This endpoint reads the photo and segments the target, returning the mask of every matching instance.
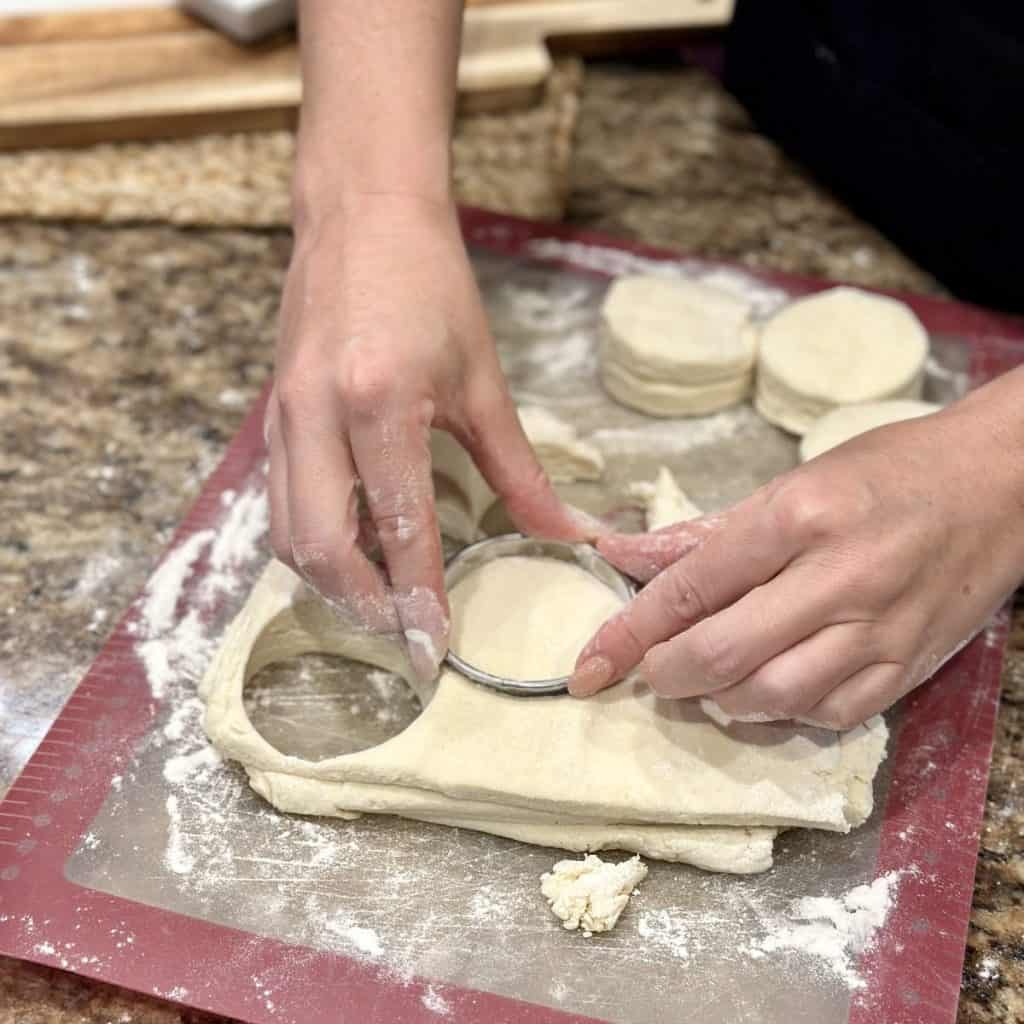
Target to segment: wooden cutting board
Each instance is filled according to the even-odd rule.
[[[173,7],[0,17],[0,149],[11,149],[187,135],[215,131],[246,131],[292,126],[302,92],[294,33],[286,33],[257,45],[241,46]],[[722,26],[730,20],[734,0],[467,0],[459,75],[460,101],[476,108],[521,104],[535,94],[552,68],[547,39],[602,41],[602,48],[638,33]]]

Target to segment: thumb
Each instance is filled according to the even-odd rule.
[[[527,439],[510,396],[506,391],[486,404],[487,411],[460,439],[489,485],[504,502],[509,516],[517,528],[525,534],[549,539],[575,542],[594,539],[605,531],[599,521],[567,505],[560,499]]]

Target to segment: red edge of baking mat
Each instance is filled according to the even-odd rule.
[[[0,953],[70,970],[142,992],[174,998],[196,1007],[261,1024],[314,1024],[338,1021],[430,1021],[437,1017],[423,1002],[429,980],[397,986],[373,966],[354,959],[279,942],[74,885],[66,880],[63,868],[157,711],[129,628],[137,614],[137,601],[126,613],[0,806]],[[1006,614],[915,694],[891,752],[892,777],[884,815],[877,869],[881,873],[915,864],[918,872],[901,878],[898,900],[865,974],[873,981],[852,1003],[852,1024],[911,1022],[949,1024],[954,1020],[1008,625]],[[902,295],[932,331],[972,337],[971,382],[980,382],[1024,360],[1024,322],[939,299]],[[679,254],[549,225],[467,209],[462,225],[469,244],[509,255],[529,256],[532,240],[551,238],[621,250],[656,260],[679,260]],[[262,434],[263,393],[167,549],[218,520],[221,492],[242,485],[264,454]],[[488,993],[435,983],[430,986],[447,1001],[453,1022],[567,1024],[590,1019]],[[799,294],[830,286],[827,282],[759,272],[755,275]],[[90,952],[89,962],[70,962],[59,949],[38,940],[45,934],[74,939],[76,949]],[[30,917],[40,927],[34,934],[22,925]],[[942,877],[938,887],[928,879],[934,872]]]

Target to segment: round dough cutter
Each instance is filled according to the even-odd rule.
[[[588,572],[626,601],[634,596],[635,588],[631,581],[617,570],[592,547],[586,544],[536,539],[517,534],[508,534],[482,540],[464,548],[448,561],[445,571],[445,582],[448,589],[493,560],[513,556],[552,558],[574,564]],[[449,648],[445,661],[449,666],[476,683],[516,696],[542,696],[567,693],[569,676],[546,679],[522,680],[496,676],[465,661]]]

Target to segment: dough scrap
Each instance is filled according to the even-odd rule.
[[[595,481],[601,479],[605,465],[604,457],[597,447],[580,439],[576,429],[545,408],[534,406],[522,406],[517,410],[521,424],[542,465],[553,482]]]
[[[677,523],[701,517],[703,513],[682,489],[669,469],[665,466],[660,466],[655,482],[638,482],[631,485],[630,494],[643,502],[645,513],[646,530],[653,531]]]
[[[848,287],[837,287],[788,304],[765,324],[760,333],[755,409],[766,419],[800,436],[818,419],[838,406],[889,399],[920,397],[928,346],[928,334],[908,306],[896,300]]]
[[[859,435],[885,425],[923,416],[939,411],[942,405],[907,399],[865,403],[839,407],[816,421],[802,438],[800,445],[800,459],[805,462]]]
[[[469,455],[453,436],[443,430],[431,430],[430,446],[435,492],[435,505],[441,534],[466,544],[482,539],[480,523],[497,498]],[[604,457],[598,448],[580,439],[574,428],[546,409],[534,406],[522,406],[518,411],[520,422],[542,465],[553,482],[598,481],[604,473]]]
[[[581,861],[563,860],[556,863],[551,871],[541,875],[541,890],[555,916],[559,918],[567,930],[581,929],[588,938],[591,933],[609,931],[615,926],[636,888],[647,876],[648,870],[638,856],[617,864],[603,861],[598,856],[588,855]]]
[[[751,307],[746,301],[713,286],[683,279],[651,276],[625,276],[614,281],[602,306],[601,379],[610,395],[626,405],[650,415],[702,415],[733,405],[747,397],[752,388],[756,335],[750,324]]]

